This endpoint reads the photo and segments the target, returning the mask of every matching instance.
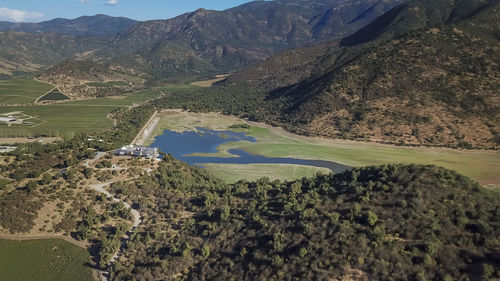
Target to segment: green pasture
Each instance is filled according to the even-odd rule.
[[[13,80],[0,81],[0,104],[8,105],[11,104],[26,104],[33,103],[41,96],[49,91],[54,88],[53,86],[45,83],[38,82],[32,79],[11,79]]]
[[[172,85],[167,85],[160,88],[168,92],[183,93],[188,93],[204,88],[204,87],[191,84],[170,84]]]
[[[250,181],[260,179],[260,178],[267,177],[272,180],[278,179],[281,180],[293,180],[305,177],[311,177],[318,173],[325,173],[327,174],[331,172],[329,169],[302,165],[280,164],[220,164],[210,163],[208,164],[203,164],[204,168],[214,175],[228,183],[233,183],[243,179]]]
[[[101,97],[93,99],[68,102],[66,104],[76,105],[97,106],[103,106],[120,107],[131,106],[135,103],[145,102],[145,101],[157,98],[161,95],[161,91],[149,90],[142,90],[140,91],[121,96]]]
[[[106,116],[115,108],[113,107],[85,106],[80,105],[60,104],[49,104],[51,105],[29,106],[16,106],[0,107],[0,114],[12,112],[21,112],[26,116],[34,117],[28,121],[34,121],[35,125],[14,125],[8,126],[5,124],[0,123],[0,137],[15,137],[39,135],[62,136],[70,136],[79,132],[94,132],[112,128],[113,121]]]
[[[125,107],[159,97],[162,94],[158,91],[145,90],[123,96],[113,97],[105,97],[93,99],[53,104],[26,106],[10,106],[0,107],[0,115],[5,113],[20,112],[13,117],[22,119],[31,118],[26,120],[34,124],[28,125],[8,125],[4,123],[0,123],[0,137],[22,137],[38,135],[61,136],[70,136],[80,132],[85,132],[92,133],[101,131],[112,128],[114,122],[107,117],[114,108],[121,107]]]
[[[89,267],[90,257],[86,250],[61,239],[25,240],[20,241],[0,239],[0,280],[23,281],[45,281],[49,280],[54,281],[92,281],[94,280],[91,268]]]
[[[353,166],[379,165],[388,163],[421,164],[433,164],[457,171],[483,183],[500,182],[500,153],[489,151],[467,151],[439,148],[405,147],[372,143],[339,141],[327,143],[313,138],[298,137],[295,139],[279,135],[266,128],[252,127],[248,133],[258,139],[258,143],[226,143],[219,148],[223,153],[232,148],[242,149],[248,152],[273,157],[287,157],[333,161],[341,164]]]

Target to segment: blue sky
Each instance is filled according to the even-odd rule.
[[[17,22],[21,21],[32,22],[37,22],[51,19],[59,17],[66,18],[75,18],[84,15],[106,14],[113,16],[122,16],[138,20],[159,19],[164,19],[171,18],[186,12],[193,11],[199,8],[221,10],[234,7],[252,0],[37,0],[0,0],[0,21],[8,21]]]

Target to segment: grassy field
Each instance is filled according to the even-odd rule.
[[[94,280],[91,269],[87,264],[90,260],[90,256],[86,250],[60,239],[27,240],[17,241],[0,239],[0,280],[25,281],[44,281],[48,280],[55,281],[90,281]]]
[[[11,104],[26,104],[33,103],[41,96],[49,91],[54,88],[52,85],[47,84],[36,81],[32,79],[14,79],[6,81],[0,82],[0,104],[8,105]]]
[[[27,117],[35,117],[26,121],[34,123],[31,125],[8,125],[4,123],[0,123],[0,137],[13,137],[43,135],[60,136],[70,136],[80,132],[86,132],[93,133],[108,129],[112,127],[113,121],[106,116],[116,107],[125,107],[152,99],[156,98],[162,94],[158,91],[145,90],[118,97],[105,97],[88,100],[33,106],[6,106],[0,108],[0,114],[15,112],[21,112],[23,119]]]
[[[209,87],[213,85],[215,83],[223,80],[229,75],[217,75],[215,78],[206,80],[192,82],[190,85],[204,87]]]
[[[93,99],[76,101],[72,102],[64,103],[67,104],[75,105],[98,106],[103,106],[120,107],[131,106],[135,103],[138,103],[157,98],[161,95],[161,91],[147,90],[143,90],[136,92],[121,96],[102,97]]]
[[[0,108],[0,114],[12,112],[21,112],[25,115],[36,117],[28,121],[34,121],[35,125],[14,125],[8,126],[4,123],[0,123],[0,137],[35,136],[33,135],[43,134],[59,136],[70,135],[79,132],[94,132],[112,128],[113,121],[106,117],[115,107],[83,106],[79,105],[51,104],[52,105],[34,106],[9,106]]]
[[[273,180],[277,179],[282,180],[292,180],[304,177],[309,177],[317,173],[330,173],[330,170],[325,168],[320,168],[309,166],[298,165],[278,164],[217,164],[212,163],[208,164],[203,164],[208,171],[228,183],[233,183],[241,180],[243,174],[245,180],[256,180],[265,177],[267,177]]]
[[[372,143],[325,139],[307,137],[290,134],[281,129],[259,124],[252,124],[251,128],[243,131],[257,139],[258,143],[242,142],[229,142],[218,147],[219,152],[208,156],[231,157],[227,150],[232,149],[241,149],[251,153],[272,157],[288,157],[331,161],[350,166],[357,166],[376,165],[388,163],[402,163],[433,164],[455,170],[484,184],[500,185],[500,151],[466,151],[440,148],[404,147]],[[219,130],[226,129],[233,124],[242,123],[246,121],[230,116],[223,116],[215,113],[207,114],[192,113],[177,111],[166,111],[155,132],[155,136],[162,133],[163,129],[168,129],[180,131],[191,130],[196,126]],[[242,171],[241,175],[245,176],[246,172]],[[216,169],[212,166],[211,171]]]
[[[191,84],[173,84],[171,85],[167,85],[160,88],[163,90],[169,92],[183,93],[184,92],[188,93],[203,88],[202,86],[199,86]]]

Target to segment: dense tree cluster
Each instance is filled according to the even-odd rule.
[[[486,279],[500,274],[495,268],[500,267],[500,208],[497,194],[486,190],[468,179],[454,172],[433,166],[399,165],[360,168],[337,175],[319,175],[313,178],[284,183],[265,179],[250,183],[240,182],[233,185],[225,185],[196,168],[191,168],[167,157],[154,175],[129,182],[127,196],[132,201],[137,201],[141,211],[145,216],[144,226],[134,234],[125,251],[126,258],[114,267],[114,280],[132,279],[143,280],[168,280],[181,275],[191,280],[265,280],[276,279],[327,280],[348,276],[355,270],[372,279],[381,280],[467,280],[481,276]]]

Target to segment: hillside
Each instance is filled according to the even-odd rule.
[[[112,17],[105,15],[96,15],[94,16],[84,16],[74,19],[68,19],[58,18],[47,21],[36,23],[24,23],[0,22],[0,31],[13,31],[29,33],[54,33],[62,35],[69,35],[79,37],[110,37],[131,27],[137,23],[137,21],[121,17]]]
[[[485,190],[469,180],[450,171],[431,166],[412,166],[392,165],[357,169],[337,175],[322,176],[285,183],[263,179],[256,182],[241,182],[231,186],[221,186],[219,182],[203,175],[203,171],[187,167],[167,157],[152,176],[123,183],[115,191],[132,201],[141,200],[140,211],[144,216],[145,224],[128,244],[123,257],[113,268],[112,280],[127,280],[141,277],[153,280],[170,280],[181,277],[191,280],[361,280],[460,280],[467,278],[471,280],[486,280],[500,274],[495,268],[499,269],[499,207],[495,200],[498,195]]]
[[[83,134],[54,144],[22,144],[19,149],[0,158],[5,164],[0,167],[0,230],[4,233],[38,233],[42,234],[66,233],[78,240],[89,243],[95,268],[106,268],[113,255],[120,247],[120,239],[129,228],[132,217],[131,210],[116,200],[130,203],[143,219],[125,244],[118,260],[109,268],[111,280],[207,280],[390,280],[495,280],[500,277],[500,199],[497,191],[485,188],[456,172],[433,166],[411,165],[389,165],[358,168],[337,175],[327,174],[288,182],[272,181],[266,178],[253,182],[240,181],[229,186],[198,167],[192,167],[165,154],[161,161],[107,156],[94,160],[95,150],[104,151],[130,142],[155,110],[149,105],[114,110],[113,116],[118,121],[115,129],[99,134],[103,141],[88,141],[88,136]],[[113,195],[100,194],[94,185],[103,186]],[[120,173],[112,169],[113,165],[119,165]]]
[[[130,76],[126,70],[114,67],[104,62],[97,63],[93,61],[85,60],[72,60],[71,59],[62,62],[48,69],[37,78],[41,81],[44,81],[53,85],[58,85],[58,89],[74,100],[91,98],[114,95],[120,95],[137,89],[142,88],[144,81],[136,76]],[[95,83],[96,81],[101,82],[119,81],[119,85],[100,85],[104,83]],[[94,84],[100,86],[92,86]]]
[[[218,98],[206,93],[200,93],[211,101],[205,107],[212,106],[211,110],[224,110],[228,113],[244,115],[257,120],[277,124],[302,134],[407,144],[434,145],[467,148],[497,148],[500,143],[499,97],[500,73],[498,67],[500,62],[499,41],[499,3],[468,0],[451,2],[440,0],[436,1],[411,1],[396,7],[356,33],[344,39],[284,52],[262,63],[244,70],[230,77],[208,92],[219,92]],[[172,97],[166,104],[172,106],[191,101],[193,109],[202,110],[204,106],[192,102],[196,97]]]
[[[74,37],[69,35],[51,34],[37,34],[10,31],[6,32],[0,32],[0,73],[11,76],[17,72],[35,72],[46,68],[76,55],[88,52],[105,46],[107,41],[103,39],[95,38]]]
[[[108,46],[88,55],[85,59],[97,61],[105,61],[110,65],[143,75],[146,79],[157,83],[208,76],[232,71],[262,61],[278,51],[332,38],[339,38],[354,32],[397,4],[399,0],[382,1],[374,0],[362,0],[352,1],[336,0],[324,1],[316,0],[298,1],[287,0],[285,1],[256,1],[223,11],[217,11],[201,9],[181,15],[172,19],[141,22],[129,29],[120,33],[110,42]]]

